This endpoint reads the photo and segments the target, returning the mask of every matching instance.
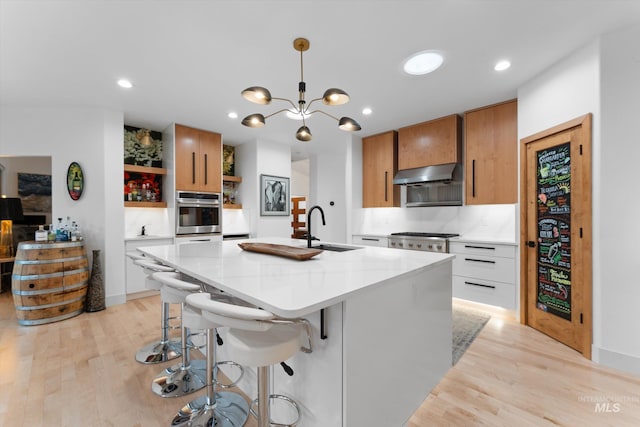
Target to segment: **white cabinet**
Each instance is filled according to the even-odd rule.
[[[516,310],[516,266],[515,262],[516,246],[512,244],[502,244],[466,241],[455,241],[450,243],[450,252],[457,255],[453,262],[453,296],[459,298],[502,307],[511,310]]]
[[[387,236],[373,235],[352,235],[352,242],[354,245],[371,246],[384,247],[388,247],[388,240]]]
[[[145,286],[145,280],[146,276],[140,266],[134,264],[130,258],[126,256],[126,252],[135,251],[138,247],[151,246],[168,245],[173,244],[173,238],[169,237],[165,238],[160,238],[146,237],[144,238],[125,240],[125,254],[126,270],[125,274],[126,284],[126,293],[129,299],[132,299],[132,295],[149,290]],[[133,296],[134,299],[138,296]],[[147,296],[141,294],[140,296]]]

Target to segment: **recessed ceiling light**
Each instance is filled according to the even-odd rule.
[[[132,84],[129,80],[125,79],[121,79],[117,81],[117,83],[118,85],[123,88],[132,88],[133,85]]]
[[[229,112],[228,115],[228,117],[232,119],[236,119],[238,116],[236,112]]]
[[[511,63],[507,60],[502,60],[495,64],[494,70],[499,71],[503,71],[507,69],[511,66]]]
[[[413,75],[421,75],[431,73],[440,67],[444,60],[443,56],[439,52],[433,51],[421,51],[409,57],[404,63],[403,68],[406,73]]]
[[[372,109],[368,107],[367,107],[363,109],[362,112],[363,115],[370,115],[372,113]]]

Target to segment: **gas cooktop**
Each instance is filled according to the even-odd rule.
[[[460,234],[448,233],[438,233],[416,232],[399,232],[397,233],[391,233],[391,236],[396,236],[419,237],[442,238],[447,238],[456,237]]]

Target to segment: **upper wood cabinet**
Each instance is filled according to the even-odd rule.
[[[222,138],[220,134],[175,124],[175,174],[176,190],[197,191],[215,192],[222,193]]]
[[[452,115],[402,128],[398,132],[398,166],[399,170],[449,163],[462,163],[462,120],[458,114]]]
[[[465,203],[469,205],[478,204],[498,204],[517,203],[517,99],[465,112],[464,120],[465,126]]]
[[[397,170],[397,157],[398,151],[396,130],[383,133],[362,139],[363,171],[363,207],[400,207],[400,186],[393,184],[393,178]]]

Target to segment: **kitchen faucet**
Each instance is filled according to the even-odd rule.
[[[314,210],[317,209],[320,211],[322,220],[322,226],[326,225],[324,213],[321,207],[317,205],[311,207],[308,212],[307,215],[307,247],[310,248],[312,247],[311,244],[313,238],[311,232],[311,215]]]

